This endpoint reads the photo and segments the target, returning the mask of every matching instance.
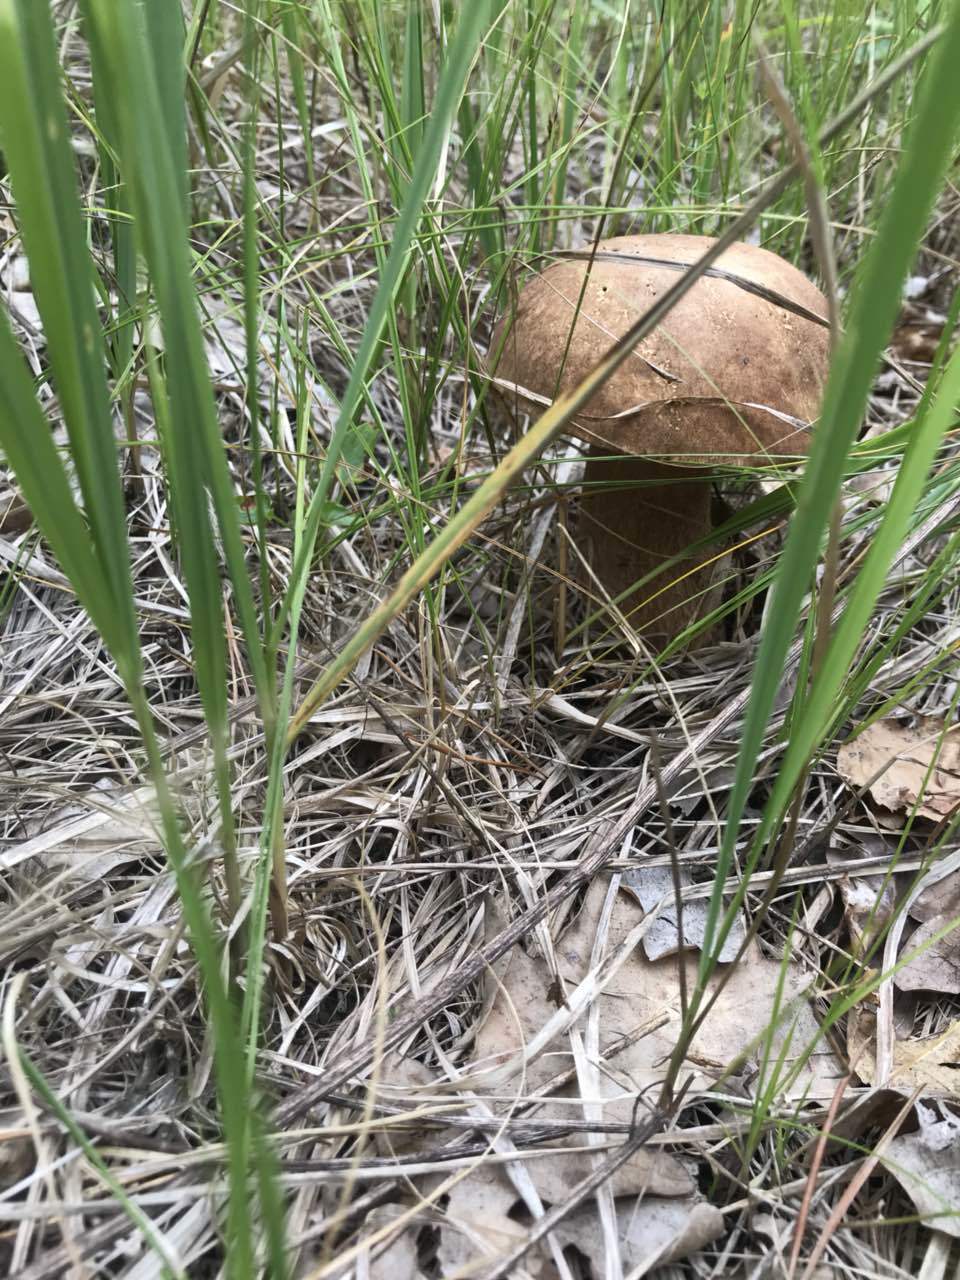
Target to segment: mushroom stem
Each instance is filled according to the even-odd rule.
[[[591,544],[590,564],[599,581],[613,599],[711,530],[711,485],[693,470],[626,456],[613,457],[599,445],[590,449],[585,475],[585,488],[581,506],[583,530]],[[711,588],[717,568],[715,548],[705,548],[671,565],[625,596],[618,606],[633,627],[649,638],[666,643],[717,605],[718,590]]]

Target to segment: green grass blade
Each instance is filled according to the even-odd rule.
[[[490,0],[479,0],[461,12],[457,29],[448,47],[446,59],[406,198],[395,227],[389,255],[382,271],[377,291],[373,300],[320,475],[315,487],[306,519],[304,544],[293,573],[294,582],[305,575],[342,450],[375,360],[396,292],[403,278],[423,208],[435,176],[437,160],[443,151],[446,137],[463,92],[468,72],[487,22]],[[288,591],[284,612],[289,609],[290,595]]]
[[[825,664],[795,719],[786,752],[767,807],[772,818],[779,812],[825,731],[832,723],[837,694],[845,679],[877,599],[886,582],[886,576],[895,553],[916,512],[936,456],[946,433],[956,421],[957,406],[960,402],[960,351],[954,353],[945,373],[939,393],[924,416],[916,422],[888,502],[827,653]],[[758,834],[762,835],[767,825],[762,822]]]
[[[398,289],[404,275],[424,203],[434,179],[437,161],[465,86],[467,75],[485,27],[488,5],[485,1],[465,11],[450,45],[407,196],[394,232],[390,253],[384,265],[323,466],[306,513],[298,527],[297,551],[281,620],[288,618],[291,635],[297,636],[309,565],[337,466],[348,438]],[[277,714],[278,733],[275,741],[264,818],[261,857],[250,929],[251,953],[258,954],[265,935],[268,872],[272,862],[281,816],[283,755],[294,735],[287,728],[292,706],[295,645],[291,644]],[[252,1071],[257,1040],[262,978],[256,972],[246,986],[243,1014],[243,1034],[247,1045],[248,1071]]]
[[[400,105],[400,116],[405,142],[410,155],[416,161],[422,144],[425,112],[422,9],[421,0],[407,0],[408,4],[404,41],[403,75]]]
[[[186,1280],[186,1271],[169,1252],[162,1238],[156,1232],[150,1219],[128,1195],[122,1184],[114,1175],[93,1144],[51,1088],[42,1074],[27,1054],[15,1045],[5,1045],[9,1059],[14,1052],[18,1055],[20,1066],[31,1086],[43,1100],[46,1107],[61,1123],[84,1154],[87,1160],[122,1208],[133,1226],[158,1256],[162,1280]]]
[[[954,7],[947,29],[930,58],[913,127],[907,141],[898,177],[890,196],[879,229],[860,274],[845,333],[838,346],[825,393],[822,412],[799,493],[797,513],[784,548],[757,660],[717,869],[717,886],[722,885],[731,864],[740,824],[767,724],[780,685],[780,673],[820,551],[822,536],[839,491],[848,454],[857,435],[876,367],[897,313],[903,283],[955,142],[960,116],[960,98],[953,88],[956,66],[960,64],[960,7]],[[723,900],[719,891],[712,896],[707,926],[708,944],[701,957],[700,978],[704,982],[712,962],[713,940]],[[769,805],[762,831],[768,831],[774,809]]]
[[[50,359],[69,434],[73,457],[98,562],[117,615],[113,633],[116,641],[123,635],[117,658],[132,663],[138,653],[124,509],[117,462],[117,450],[107,386],[101,324],[94,305],[93,273],[79,212],[72,151],[49,6],[32,0],[1,0],[0,5],[0,129],[30,263],[32,283],[44,323]]]
[[[84,31],[88,44],[94,90],[97,144],[104,196],[109,212],[108,217],[113,258],[114,281],[117,295],[113,324],[113,331],[109,344],[114,380],[119,381],[130,362],[133,349],[136,307],[136,254],[128,196],[116,164],[118,128],[110,98],[96,92],[97,86],[105,83],[103,68],[103,54],[93,28],[85,21]],[[127,401],[132,403],[132,390]]]
[[[138,668],[135,656],[128,653],[129,637],[115,610],[113,596],[95,554],[86,525],[76,505],[59,452],[53,442],[48,423],[36,399],[33,382],[4,315],[0,309],[0,446],[17,478],[22,494],[38,525],[78,595],[80,601],[115,656],[131,670]]]
[[[186,210],[188,195],[188,161],[186,137],[185,93],[186,83],[185,48],[186,36],[182,0],[146,0],[144,10],[149,48],[151,52],[161,110],[159,114],[166,127],[166,136],[172,159],[181,200]]]
[[[214,719],[224,715],[220,690],[225,687],[223,649],[222,592],[207,510],[207,491],[212,497],[238,614],[257,691],[268,715],[271,698],[258,621],[245,560],[238,507],[223,450],[223,444],[208,374],[188,251],[188,230],[171,143],[145,28],[135,6],[115,6],[107,0],[87,0],[91,22],[96,24],[111,78],[106,90],[117,104],[123,174],[131,193],[139,239],[151,273],[163,326],[172,429],[170,435],[172,482],[184,567],[196,626],[202,629],[196,656],[205,673],[201,678]]]

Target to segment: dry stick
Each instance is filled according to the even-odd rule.
[[[787,1280],[793,1280],[797,1265],[811,1205],[816,1188],[819,1173],[826,1147],[841,1101],[851,1078],[849,1073],[839,1081],[830,1104],[828,1114],[824,1122],[812,1157],[809,1174],[800,1209],[794,1228],[794,1237],[787,1272]]]
[[[898,1132],[922,1091],[919,1085],[904,1104],[872,1154],[866,1159],[832,1211],[812,1251],[801,1280],[811,1280],[819,1262],[830,1240],[842,1221],[847,1211],[866,1181],[870,1177],[884,1152]]]
[[[657,797],[657,784],[651,781],[640,788],[628,810],[618,818],[606,819],[586,842],[581,863],[536,903],[514,919],[501,933],[462,962],[455,973],[434,991],[410,1005],[405,1013],[398,1012],[388,1029],[383,1046],[384,1052],[408,1037],[483,974],[565,900],[584,886],[612,860],[623,839]],[[369,1066],[374,1052],[370,1046],[362,1046],[331,1062],[326,1076],[298,1089],[275,1109],[274,1116],[279,1126],[291,1123],[327,1094],[345,1085]],[[749,697],[749,687],[728,702],[716,717],[685,748],[663,767],[659,781],[666,792],[711,741],[724,732],[743,713]],[[900,550],[891,568],[908,558],[933,530],[960,507],[960,493],[929,517]],[[795,642],[788,653],[783,668],[785,675],[797,665],[804,647],[802,641]],[[779,881],[775,876],[767,893],[771,895]],[[834,621],[839,617],[843,606],[836,606]]]

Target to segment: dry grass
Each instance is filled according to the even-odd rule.
[[[260,1080],[278,1106],[281,1183],[292,1199],[288,1233],[302,1275],[322,1274],[354,1247],[353,1274],[365,1276],[362,1243],[393,1222],[382,1206],[414,1207],[435,1179],[474,1162],[535,1159],[538,1146],[587,1131],[618,1145],[631,1127],[574,1107],[545,1119],[534,1093],[515,1081],[508,1112],[482,1107],[455,1086],[486,1011],[483,975],[464,980],[494,908],[505,920],[554,894],[544,927],[516,943],[545,958],[581,905],[584,859],[601,853],[606,873],[677,864],[691,873],[685,903],[708,892],[763,604],[762,592],[730,615],[722,642],[657,667],[632,636],[594,623],[570,637],[587,612],[575,576],[576,489],[577,453],[563,443],[457,558],[431,602],[409,610],[312,721],[286,765],[283,832],[289,878],[290,936],[270,941]],[[4,578],[0,671],[0,857],[5,905],[0,930],[6,1021],[124,1189],[197,1276],[218,1270],[217,1148],[209,1036],[177,901],[142,778],[139,736],[111,661],[41,543],[12,523],[0,526]],[[725,1235],[657,1277],[784,1275],[808,1181],[809,1153],[830,1101],[769,1110],[744,1167],[745,1087],[688,1091],[654,1141],[683,1157],[724,1217]],[[3,1078],[1,1248],[10,1274],[26,1277],[159,1275],[118,1203],[58,1121],[7,1067]],[[134,577],[148,686],[199,863],[217,865],[216,806],[191,664],[191,638],[148,396],[136,396],[138,450],[127,453],[127,490]],[[780,959],[789,938],[821,1001],[830,1001],[849,943],[837,889],[843,879],[875,882],[896,856],[903,876],[925,863],[930,828],[897,829],[843,787],[829,752],[809,771],[790,861],[758,928],[761,954]],[[320,293],[351,347],[374,288],[372,251],[350,228],[359,200],[344,148],[320,130],[316,164],[332,176],[311,203],[290,201],[305,172],[297,142],[284,141],[286,251],[262,265],[270,311],[295,315]],[[307,682],[366,614],[410,545],[401,516],[417,495],[400,492],[384,446],[348,483],[359,523],[322,556],[306,597],[300,675]],[[893,1178],[878,1168],[828,1239],[824,1275],[934,1277],[945,1240],[914,1223],[890,1232],[882,1220],[914,1212]],[[863,688],[858,717],[894,696],[903,713],[943,715],[958,695],[955,663],[928,668],[960,640],[960,584],[952,581],[922,624],[905,635]],[[242,857],[255,859],[268,761],[238,647],[232,661],[233,768]],[[265,482],[275,516],[263,554],[277,585],[289,575],[296,444],[285,409],[293,407],[292,373],[267,367],[262,399],[279,410],[280,452],[267,452]],[[469,386],[452,376],[431,405],[429,453],[437,469],[455,457],[463,485],[492,465],[507,439],[496,421],[460,446]],[[877,380],[868,431],[910,419],[927,369],[900,350]],[[903,551],[867,640],[877,652],[943,543],[931,538]],[[942,311],[960,236],[953,193],[945,196],[918,271],[933,281],[920,306]],[[220,414],[240,493],[250,488],[240,378],[214,356]],[[805,1213],[808,1246],[820,1235],[857,1164],[855,1152],[831,1146]],[[228,237],[210,249],[225,290],[207,298],[209,336],[237,354],[233,248]],[[378,1036],[406,1018],[399,1054],[425,1065],[427,1076],[407,1093],[376,1088]],[[8,238],[0,270],[21,341],[43,369],[43,344],[26,292],[11,292],[19,244]],[[778,524],[735,552],[729,595],[773,565],[782,532]],[[388,431],[402,449],[401,392],[388,368],[378,376],[373,397]],[[923,1035],[958,1018],[955,999],[918,999],[904,1017]],[[874,508],[885,472],[847,485],[843,514],[849,530]],[[443,1199],[415,1210],[421,1261],[433,1276]],[[265,124],[257,172],[262,197],[280,202],[277,141]],[[235,198],[216,173],[198,174],[199,201],[233,222]],[[348,376],[342,358],[319,338],[307,355],[336,395]],[[841,543],[840,581],[860,560],[870,525]],[[317,383],[310,448],[321,448],[331,414]],[[845,1090],[834,1129],[871,1090],[852,1081]],[[228,130],[244,106],[229,84],[218,108]],[[774,737],[756,782],[758,806],[778,760]],[[746,907],[756,909],[776,873],[755,875]],[[482,316],[480,277],[464,282],[470,313]],[[870,1146],[893,1117],[888,1110],[858,1134]],[[571,168],[568,198],[591,186],[592,174]],[[593,225],[570,218],[562,235],[580,243]],[[473,335],[481,352],[488,313]],[[451,232],[450,270],[460,269]],[[412,1105],[416,1123],[397,1128]]]

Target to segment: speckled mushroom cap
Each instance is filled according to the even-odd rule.
[[[725,251],[579,413],[571,427],[584,441],[615,451],[680,464],[746,465],[764,455],[795,455],[807,452],[810,433],[804,428],[817,416],[829,358],[827,306],[823,295],[800,271],[770,251],[740,243]],[[591,267],[589,248],[560,258],[528,282],[519,293],[515,315],[501,318],[491,340],[491,358],[504,343],[495,370],[500,394],[510,399],[509,383],[548,399],[577,385],[611,346],[677,278],[677,272],[697,260],[714,240],[697,236],[667,234],[618,237],[601,242]]]

